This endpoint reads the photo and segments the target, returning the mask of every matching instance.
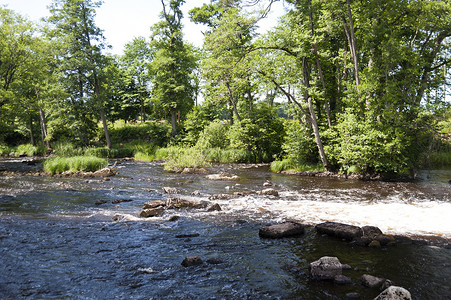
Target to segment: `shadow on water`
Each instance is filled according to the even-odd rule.
[[[303,178],[268,173],[267,167],[247,168],[237,165],[219,166],[217,170],[238,174],[242,178],[238,182],[209,181],[202,175],[165,174],[160,164],[124,163],[119,169],[120,175],[108,181],[88,179],[24,176],[14,178],[0,177],[0,299],[58,299],[62,298],[93,299],[117,298],[122,299],[345,299],[348,292],[358,292],[362,299],[371,299],[379,294],[380,290],[362,287],[360,278],[364,273],[386,278],[410,291],[414,299],[445,299],[450,297],[451,250],[443,247],[399,243],[393,247],[378,249],[362,247],[331,238],[317,235],[313,227],[308,227],[303,237],[278,240],[260,239],[258,229],[263,225],[295,217],[314,204],[322,203],[321,209],[329,209],[331,219],[334,208],[342,204],[354,203],[367,206],[400,202],[407,207],[425,202],[429,205],[449,201],[449,187],[442,183],[424,181],[413,183],[370,183],[322,178]],[[220,201],[223,211],[211,213],[203,211],[175,211],[156,219],[140,219],[136,217],[144,202],[168,197],[161,192],[163,186],[177,187],[182,195],[189,195],[196,190],[200,191],[202,200],[208,200],[209,194],[261,190],[264,180],[270,180],[281,197],[250,196]],[[328,282],[312,281],[308,275],[308,264],[323,256],[337,256],[341,262],[351,265],[354,269],[342,272],[353,280],[353,284],[341,286]],[[180,266],[183,258],[190,255],[200,255],[204,261],[203,265],[186,268]],[[182,216],[177,222],[167,221],[172,214]],[[117,214],[124,216],[119,222],[111,220]],[[133,200],[113,205],[113,200]],[[351,206],[345,206],[345,210],[338,210],[338,214],[344,214]],[[291,214],[281,208],[288,208],[296,213]],[[101,205],[94,204],[99,200],[107,201]],[[215,258],[215,265],[206,261]],[[307,200],[306,207],[298,205]]]

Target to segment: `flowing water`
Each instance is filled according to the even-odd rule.
[[[173,174],[164,172],[160,163],[123,162],[117,166],[119,174],[108,181],[101,179],[70,178],[24,175],[24,170],[37,171],[42,165],[30,166],[18,159],[0,160],[0,170],[19,171],[22,175],[4,173],[0,178],[0,299],[270,299],[345,299],[348,292],[358,292],[362,299],[373,299],[381,291],[363,287],[359,279],[364,273],[386,278],[410,291],[414,299],[451,299],[451,250],[448,244],[451,238],[451,170],[427,171],[420,175],[424,179],[414,182],[388,183],[275,174],[268,172],[268,166],[246,165],[218,165],[211,168],[215,172],[228,172],[240,176],[238,181],[210,181],[201,174]],[[386,233],[414,237],[428,242],[398,242],[396,246],[379,249],[363,247],[316,234],[314,227],[308,226],[304,237],[275,240],[259,239],[258,230],[264,225],[293,219],[309,226],[325,221],[335,221],[362,226],[375,225]],[[161,192],[163,187],[175,187],[180,190],[181,197],[218,203],[223,210],[209,213],[205,210],[169,210],[161,217],[144,219],[137,217],[144,202],[168,198]],[[338,257],[342,263],[350,264],[354,269],[343,273],[353,279],[353,284],[341,286],[328,282],[312,281],[308,275],[308,263],[327,255]],[[262,190],[267,179],[279,193],[279,197],[252,194],[225,200],[209,200],[209,195]],[[204,261],[215,258],[221,263],[184,268],[181,264],[184,257],[198,254]],[[177,221],[170,221],[170,216],[180,216]],[[106,204],[96,205],[98,200],[106,200]],[[113,200],[126,202],[112,204]]]

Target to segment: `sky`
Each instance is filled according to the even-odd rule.
[[[125,44],[132,41],[133,38],[142,36],[146,38],[150,37],[150,26],[159,21],[159,15],[162,10],[161,0],[104,0],[102,6],[97,9],[96,24],[99,28],[103,30],[106,42],[113,47],[108,51],[114,54],[122,54]],[[24,16],[33,21],[39,21],[41,18],[49,16],[49,11],[47,7],[51,4],[52,0],[0,0],[0,5],[16,12]],[[205,31],[206,27],[202,25],[197,25],[189,21],[188,11],[205,3],[209,3],[211,0],[187,0],[182,7],[184,15],[183,23],[185,40],[199,47],[202,46],[203,36],[202,31]],[[284,13],[283,3],[279,1],[273,4],[273,8],[267,19],[260,21],[259,25],[260,27],[259,32],[263,32],[269,29],[275,25],[278,17]]]

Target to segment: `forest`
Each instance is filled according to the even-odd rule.
[[[0,153],[4,156],[45,155],[111,158],[128,157],[144,161],[165,160],[165,169],[175,171],[185,167],[204,167],[213,162],[271,163],[271,170],[313,170],[374,175],[413,176],[418,169],[451,166],[451,114],[449,90],[451,53],[451,5],[450,1],[404,0],[365,1],[349,0],[285,0],[286,14],[265,34],[257,33],[259,21],[265,18],[276,0],[213,0],[194,9],[185,17],[181,10],[184,0],[161,0],[160,20],[149,30],[149,36],[132,39],[125,47],[122,55],[108,54],[108,42],[95,22],[96,10],[103,3],[93,0],[53,0],[49,8],[51,15],[42,22],[36,23],[5,7],[0,7]],[[207,26],[202,47],[198,48],[187,42],[182,32],[182,18]]]

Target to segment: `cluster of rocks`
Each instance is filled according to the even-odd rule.
[[[199,255],[195,255],[193,256],[189,256],[185,257],[181,264],[181,265],[185,267],[189,267],[193,266],[202,265],[204,262],[200,256]],[[210,258],[205,261],[209,264],[221,264],[224,262],[219,258],[215,258],[217,257],[213,258]]]
[[[323,280],[332,281],[336,284],[351,284],[353,283],[352,279],[342,274],[343,270],[350,270],[353,268],[348,265],[342,264],[337,257],[331,257],[325,256],[309,264],[309,268],[310,276],[315,280]],[[409,291],[401,287],[393,285],[392,281],[388,280],[388,279],[376,277],[365,273],[361,278],[362,285],[369,288],[379,288],[382,292],[373,300],[407,300],[412,299]],[[361,296],[357,293],[348,293],[347,298],[358,298]]]
[[[396,243],[395,238],[391,235],[383,234],[381,230],[377,227],[373,226],[366,226],[360,227],[341,223],[333,222],[326,222],[316,225],[315,227],[318,233],[327,235],[339,238],[348,241],[353,242],[359,245],[373,247],[377,247],[394,245]]]
[[[155,200],[147,202],[143,205],[142,211],[140,212],[139,216],[144,218],[155,217],[162,215],[165,210],[172,209],[207,209],[208,212],[215,211],[221,211],[221,207],[217,203],[213,203],[206,201],[191,200],[185,199],[178,197],[171,197],[164,200]]]
[[[99,178],[104,177],[102,178],[106,178],[117,175],[117,171],[111,168],[103,168],[103,169],[92,172],[72,171],[67,171],[57,174],[53,175],[56,177],[72,177],[91,178],[95,178],[93,177]]]

